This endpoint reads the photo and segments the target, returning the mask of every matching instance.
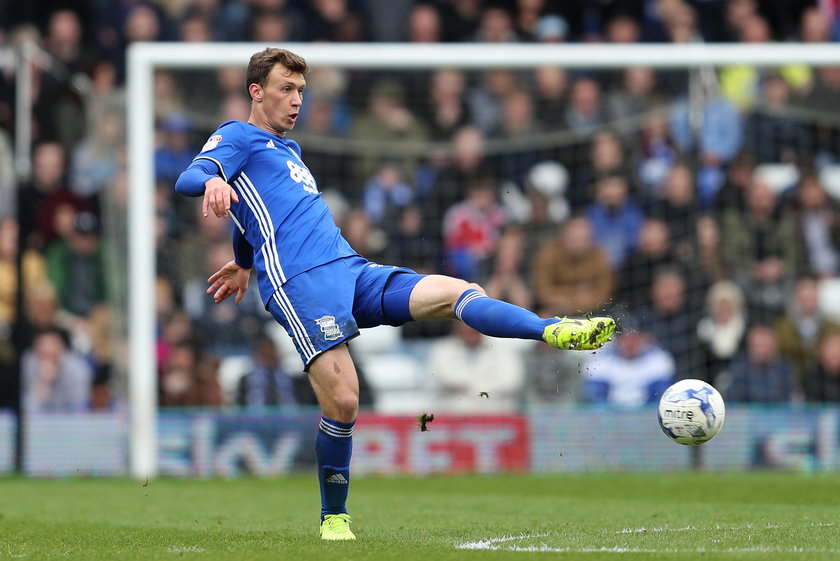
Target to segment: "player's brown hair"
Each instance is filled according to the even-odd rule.
[[[297,54],[287,50],[279,48],[273,48],[269,47],[252,55],[250,59],[246,72],[246,90],[249,88],[250,84],[255,83],[264,87],[268,79],[268,75],[275,64],[279,63],[293,73],[300,73],[305,76],[309,71],[309,67],[304,58]]]

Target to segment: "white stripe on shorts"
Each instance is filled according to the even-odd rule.
[[[304,362],[307,363],[319,353],[315,348],[309,337],[305,327],[290,302],[282,288],[278,288],[273,295],[275,301],[287,320],[294,338],[304,357]]]

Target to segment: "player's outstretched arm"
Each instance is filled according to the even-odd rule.
[[[203,205],[203,214],[206,218],[211,210],[218,217],[228,217],[228,211],[232,202],[239,202],[238,196],[233,188],[217,174],[218,171],[214,163],[204,159],[197,159],[180,175],[174,187],[177,193],[193,197],[204,196]]]
[[[214,177],[218,178],[218,169],[215,163],[204,159],[199,159],[193,161],[184,172],[182,172],[175,184],[175,189],[177,193],[187,196],[194,197],[203,196],[205,193],[205,184]]]
[[[231,202],[239,202],[238,196],[232,187],[220,177],[216,176],[205,182],[205,188],[203,204],[203,215],[207,217],[210,210],[218,217],[227,218]]]
[[[233,294],[236,294],[235,300],[236,304],[239,304],[247,291],[250,278],[250,269],[239,266],[234,260],[229,262],[218,271],[208,278],[209,287],[206,292],[209,294],[213,294],[214,302],[218,304],[226,299]]]

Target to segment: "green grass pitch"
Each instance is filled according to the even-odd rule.
[[[51,560],[336,560],[532,560],[553,559],[616,560],[840,560],[840,475],[748,474],[729,475],[674,473],[661,475],[485,476],[358,478],[353,481],[350,506],[358,542],[322,543],[317,539],[318,489],[313,477],[297,475],[278,479],[198,480],[155,480],[146,485],[130,480],[29,480],[14,478],[0,480],[0,559]]]

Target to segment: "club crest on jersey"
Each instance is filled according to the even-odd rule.
[[[222,139],[222,135],[215,135],[210,137],[203,147],[202,146],[201,153],[215,148]]]
[[[343,334],[340,328],[337,324],[335,316],[328,315],[317,319],[315,321],[319,326],[321,331],[324,333],[324,338],[327,340],[336,340],[342,337]]]

